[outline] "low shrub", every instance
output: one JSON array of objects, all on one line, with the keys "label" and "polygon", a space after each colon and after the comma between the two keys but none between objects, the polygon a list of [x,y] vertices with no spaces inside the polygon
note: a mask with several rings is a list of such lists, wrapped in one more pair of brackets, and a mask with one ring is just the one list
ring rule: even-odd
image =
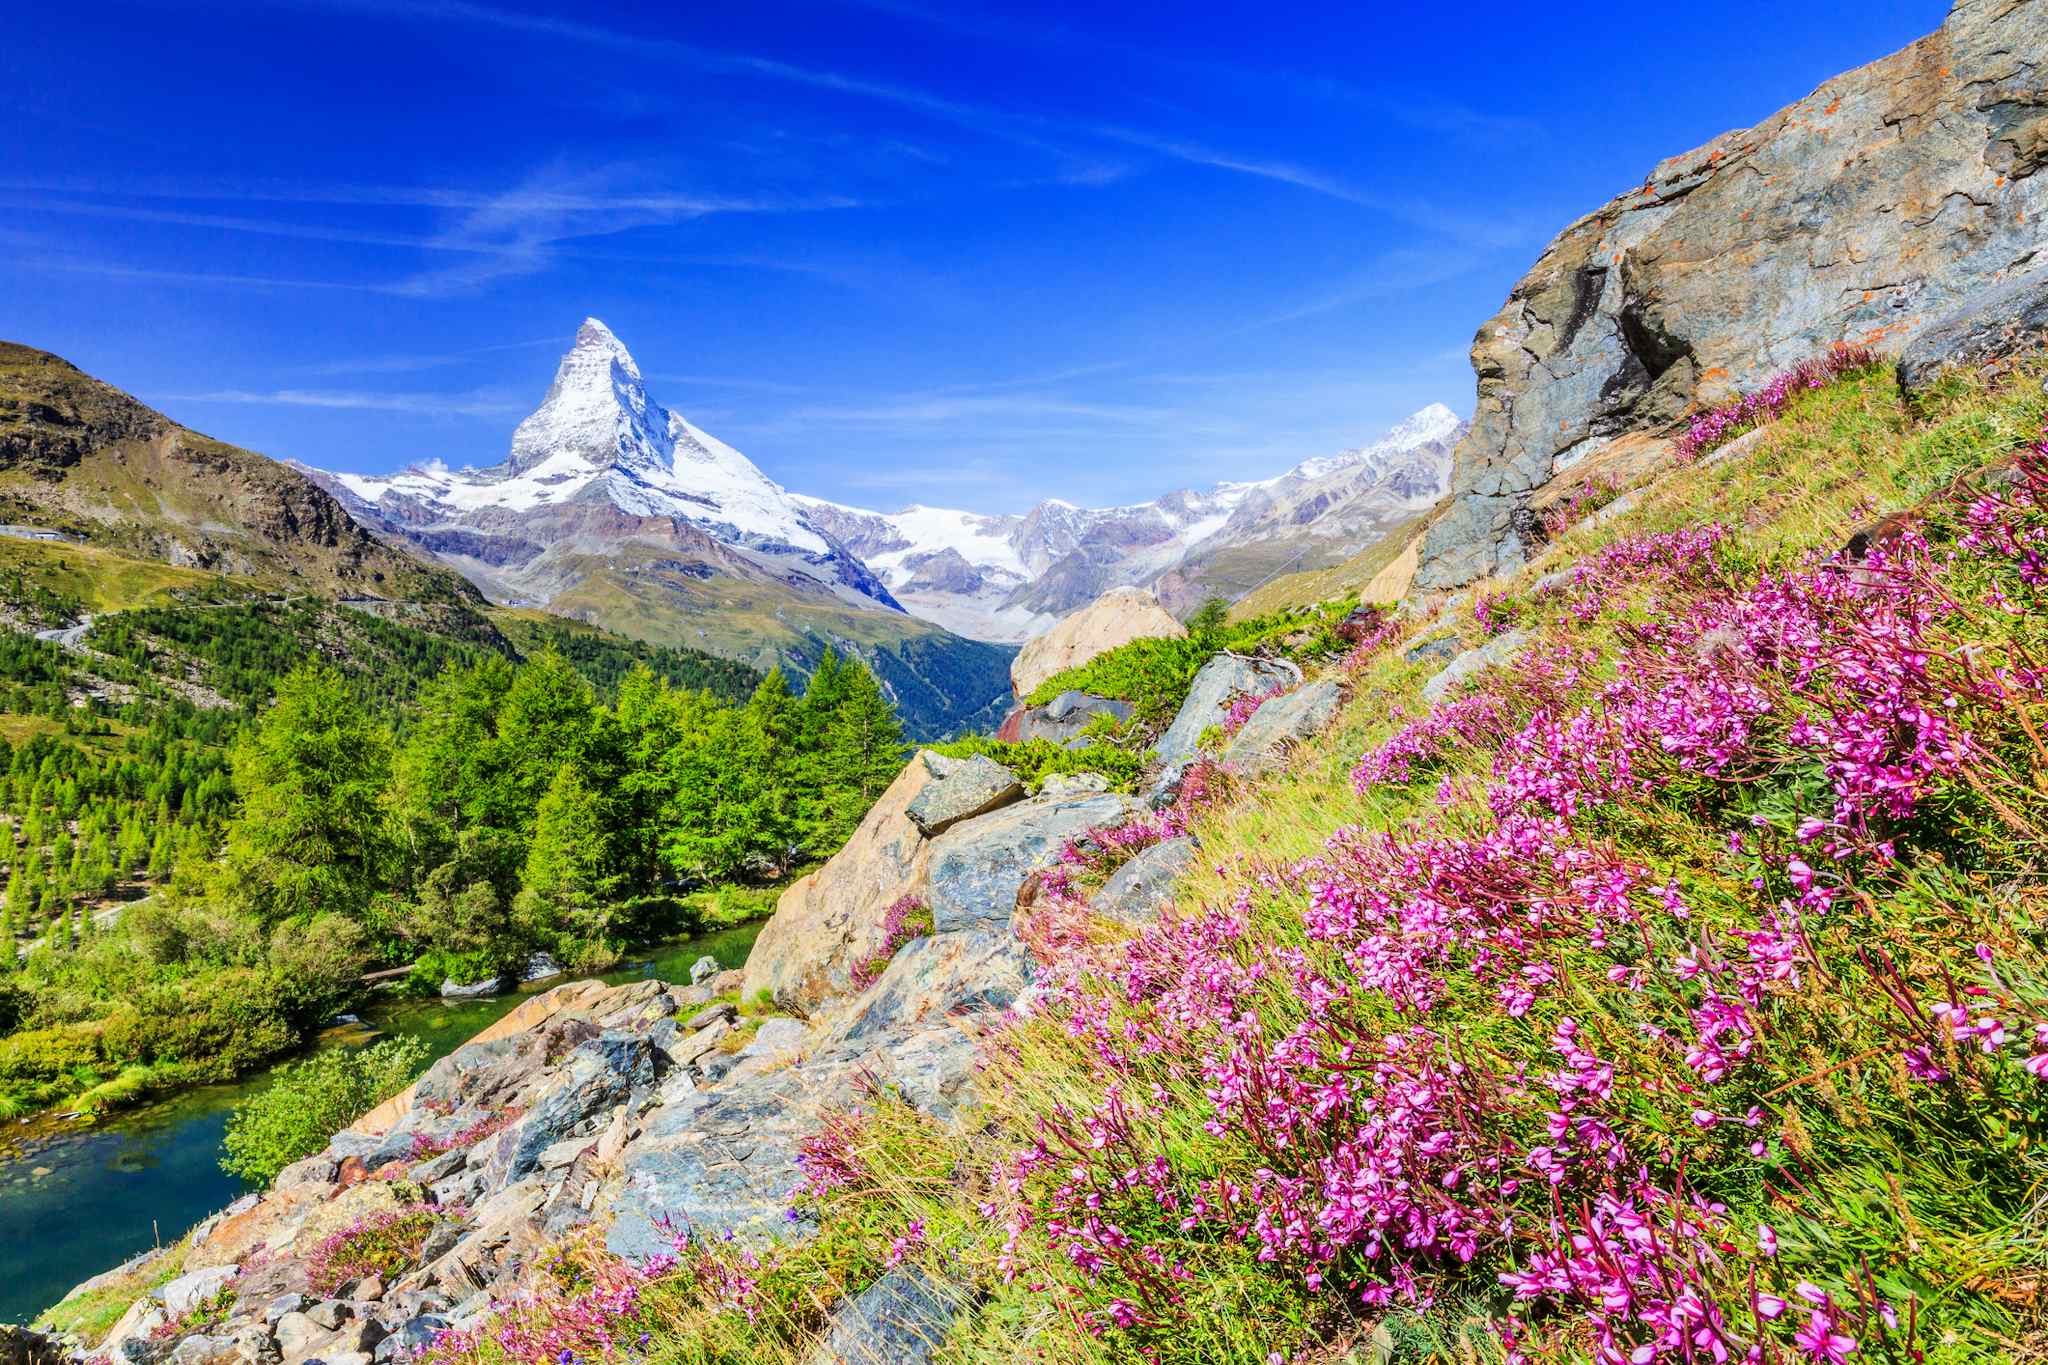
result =
[{"label": "low shrub", "polygon": [[1137,720],[1150,728],[1168,724],[1180,707],[1202,666],[1220,652],[1276,654],[1299,660],[1323,660],[1341,655],[1350,645],[1339,632],[1340,623],[1358,603],[1355,595],[1299,609],[1196,630],[1183,639],[1150,638],[1131,641],[1044,681],[1024,699],[1026,705],[1041,707],[1067,691],[1080,691],[1131,703]]},{"label": "low shrub", "polygon": [[427,1045],[412,1037],[393,1037],[356,1049],[332,1049],[277,1068],[270,1085],[237,1105],[228,1119],[222,1168],[253,1183],[266,1185],[286,1166],[323,1149],[331,1135],[413,1081],[427,1065]]},{"label": "low shrub", "polygon": [[346,1284],[374,1275],[387,1277],[411,1266],[436,1225],[460,1213],[458,1209],[429,1205],[410,1205],[363,1216],[323,1240],[307,1260],[306,1268],[310,1284],[320,1294],[333,1294]]},{"label": "low shrub", "polygon": [[1104,777],[1112,791],[1136,792],[1150,755],[1109,744],[1093,744],[1079,750],[1069,750],[1043,737],[1017,743],[1006,742],[982,736],[972,736],[933,747],[937,753],[951,757],[985,756],[1013,771],[1029,792],[1036,792],[1049,775],[1095,774]]}]

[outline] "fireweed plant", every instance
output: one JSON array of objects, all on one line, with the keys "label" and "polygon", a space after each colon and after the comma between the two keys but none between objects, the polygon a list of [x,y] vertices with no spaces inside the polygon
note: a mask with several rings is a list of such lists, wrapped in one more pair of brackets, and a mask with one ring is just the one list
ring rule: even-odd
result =
[{"label": "fireweed plant", "polygon": [[863,991],[882,975],[898,951],[907,944],[932,932],[934,923],[929,909],[922,897],[912,894],[901,897],[890,905],[884,913],[884,942],[875,955],[857,964],[850,973],[855,991]]},{"label": "fireweed plant", "polygon": [[1819,389],[1846,375],[1871,369],[1880,362],[1868,347],[1843,344],[1776,375],[1757,390],[1735,401],[1695,414],[1676,444],[1680,461],[1690,462],[1744,433],[1779,416],[1791,400],[1802,392]]}]

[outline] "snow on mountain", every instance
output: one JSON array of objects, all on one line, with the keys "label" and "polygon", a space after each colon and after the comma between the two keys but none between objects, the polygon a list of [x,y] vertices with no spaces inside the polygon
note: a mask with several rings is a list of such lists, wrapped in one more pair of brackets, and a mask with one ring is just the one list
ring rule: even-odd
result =
[{"label": "snow on mountain", "polygon": [[978,639],[1024,640],[1110,586],[1157,583],[1170,574],[1185,593],[1204,580],[1192,571],[1207,559],[1257,543],[1286,547],[1295,561],[1353,553],[1376,533],[1442,496],[1453,448],[1465,424],[1443,404],[1431,404],[1364,446],[1307,461],[1266,480],[1221,483],[1205,491],[1177,490],[1151,502],[1091,510],[1060,499],[1046,499],[1021,515],[993,515],[917,506],[890,514],[797,495],[794,501],[867,563],[911,612]]},{"label": "snow on mountain", "polygon": [[1154,585],[1178,609],[1210,593],[1234,597],[1279,566],[1311,567],[1352,553],[1442,494],[1461,421],[1440,403],[1425,407],[1367,445],[1303,462],[1275,477],[1171,492],[1149,502],[1095,509],[1048,497],[1023,513],[993,515],[918,505],[887,514],[790,493],[735,449],[654,401],[630,352],[601,321],[585,319],[539,407],[513,431],[507,460],[487,469],[452,469],[433,461],[385,477],[309,471],[359,519],[438,554],[500,599],[545,602],[575,597],[594,560],[643,564],[696,581],[737,577],[834,598],[847,607],[907,612],[972,639],[1023,641],[1113,585]]},{"label": "snow on mountain", "polygon": [[[357,514],[452,558],[487,588],[508,596],[532,595],[521,571],[551,548],[573,541],[578,551],[604,551],[603,538],[648,545],[691,528],[733,553],[717,557],[719,572],[744,572],[750,562],[768,579],[806,579],[854,605],[902,609],[864,564],[815,525],[801,505],[740,452],[652,400],[632,354],[600,320],[585,319],[541,404],[513,433],[508,460],[492,468],[452,470],[438,462],[417,465],[390,476],[315,473]],[[686,549],[702,553],[704,544],[685,535]]]}]

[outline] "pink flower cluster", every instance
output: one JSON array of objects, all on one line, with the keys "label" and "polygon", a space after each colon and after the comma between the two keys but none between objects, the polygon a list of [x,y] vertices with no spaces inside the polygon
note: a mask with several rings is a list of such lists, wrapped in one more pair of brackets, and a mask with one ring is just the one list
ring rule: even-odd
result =
[{"label": "pink flower cluster", "polygon": [[450,1135],[436,1136],[424,1131],[414,1133],[408,1160],[415,1162],[435,1157],[450,1151],[469,1147],[504,1130],[524,1115],[523,1107],[512,1106],[497,1111]]},{"label": "pink flower cluster", "polygon": [[1282,694],[1286,688],[1276,687],[1266,692],[1257,694],[1242,694],[1232,700],[1221,723],[1221,730],[1226,737],[1237,735],[1265,702]]},{"label": "pink flower cluster", "polygon": [[1599,475],[1585,480],[1575,487],[1567,498],[1548,507],[1541,515],[1541,524],[1546,538],[1554,538],[1615,499],[1620,491],[1620,483],[1611,475]]},{"label": "pink flower cluster", "polygon": [[1865,346],[1842,344],[1773,377],[1763,387],[1739,400],[1696,414],[1676,443],[1676,453],[1681,462],[1690,462],[1753,427],[1775,418],[1798,392],[1821,388],[1843,376],[1877,364],[1875,353]]},{"label": "pink flower cluster", "polygon": [[905,944],[930,934],[933,928],[932,918],[924,900],[915,894],[908,894],[893,902],[885,911],[883,921],[883,944],[874,956],[856,964],[851,973],[854,990],[863,992],[878,979],[897,953]]},{"label": "pink flower cluster", "polygon": [[436,1221],[467,1216],[467,1210],[458,1205],[408,1204],[359,1217],[322,1240],[305,1261],[309,1281],[316,1289],[330,1293],[346,1282],[389,1271],[415,1253]]},{"label": "pink flower cluster", "polygon": [[735,1245],[714,1245],[695,1240],[686,1230],[669,1232],[669,1249],[637,1265],[595,1249],[572,1246],[553,1255],[571,1262],[557,1266],[556,1273],[532,1276],[518,1295],[495,1303],[477,1326],[443,1329],[416,1359],[441,1365],[513,1362],[517,1365],[583,1365],[603,1361],[642,1361],[654,1355],[653,1330],[674,1325],[664,1319],[662,1300],[649,1298],[653,1292],[682,1284],[696,1304],[743,1315],[750,1324],[758,1320],[761,1277],[767,1267],[760,1253]]},{"label": "pink flower cluster", "polygon": [[1510,594],[1504,591],[1480,594],[1475,602],[1473,612],[1474,619],[1488,636],[1504,633],[1514,625],[1519,614],[1518,605]]},{"label": "pink flower cluster", "polygon": [[[1368,1307],[1427,1303],[1460,1268],[1483,1264],[1530,1312],[1499,1327],[1510,1361],[1551,1349],[1613,1365],[1799,1357],[1836,1365],[1869,1348],[1916,1358],[1914,1304],[1901,1314],[1864,1274],[1825,1288],[1795,1276],[1768,1225],[1748,1239],[1687,1171],[1779,1170],[1772,1139],[1806,1062],[1766,1051],[1776,1018],[1813,980],[1835,981],[1818,930],[1890,876],[1919,819],[1991,772],[2015,702],[2039,705],[2043,676],[1956,644],[1954,574],[1987,570],[2013,611],[2048,606],[2048,461],[2029,462],[2017,484],[1967,510],[1968,534],[1945,556],[1911,533],[1859,563],[1830,560],[1745,580],[1718,564],[1719,527],[1618,542],[1582,572],[1574,590],[1653,592],[1657,610],[1628,618],[1607,658],[1557,643],[1530,649],[1491,686],[1442,702],[1360,760],[1358,787],[1407,782],[1460,749],[1492,751],[1485,806],[1450,827],[1337,831],[1314,858],[1246,870],[1235,900],[1153,925],[1107,957],[1049,972],[1052,1011],[1094,1072],[1098,1101],[1044,1111],[1037,1140],[998,1169],[1011,1231],[1004,1271],[1018,1275],[1027,1233],[1053,1248],[1095,1290],[1076,1314],[1098,1333],[1164,1331],[1189,1309],[1187,1243],[1216,1242]],[[1889,1038],[1901,1064],[1929,1085],[2027,1035],[2034,1051],[2006,1074],[2048,1076],[2046,1008],[1993,980],[1926,1004],[1883,949],[1850,939],[1850,951],[1887,985],[1890,1002],[1848,1001]],[[1727,856],[1751,874],[1741,914],[1717,902],[1714,933],[1672,876],[1617,852],[1608,832],[1622,810],[1736,824]],[[1075,846],[1073,863],[1095,867],[1113,845],[1108,833]],[[1746,815],[1759,792],[1777,793],[1786,813]],[[1140,822],[1117,841],[1164,838],[1164,823]]]}]

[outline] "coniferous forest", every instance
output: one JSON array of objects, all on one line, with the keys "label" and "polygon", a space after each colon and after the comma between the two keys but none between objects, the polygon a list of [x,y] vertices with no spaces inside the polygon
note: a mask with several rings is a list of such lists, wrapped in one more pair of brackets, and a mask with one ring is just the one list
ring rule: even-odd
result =
[{"label": "coniferous forest", "polygon": [[[96,1109],[179,1083],[229,1077],[287,1049],[360,994],[366,972],[408,966],[414,990],[517,974],[539,953],[573,970],[603,967],[629,945],[693,929],[703,888],[771,884],[839,846],[903,762],[903,730],[883,688],[861,661],[828,655],[799,696],[781,673],[705,667],[694,657],[627,659],[549,639],[522,661],[483,649],[430,650],[395,688],[388,669],[371,681],[327,660],[274,671],[286,653],[261,624],[215,635],[213,670],[245,709],[202,709],[169,698],[70,705],[64,655],[45,642],[12,635],[0,752],[7,924],[16,947],[0,974],[0,1112],[60,1102]],[[138,631],[104,632],[105,656],[147,662]]]}]

